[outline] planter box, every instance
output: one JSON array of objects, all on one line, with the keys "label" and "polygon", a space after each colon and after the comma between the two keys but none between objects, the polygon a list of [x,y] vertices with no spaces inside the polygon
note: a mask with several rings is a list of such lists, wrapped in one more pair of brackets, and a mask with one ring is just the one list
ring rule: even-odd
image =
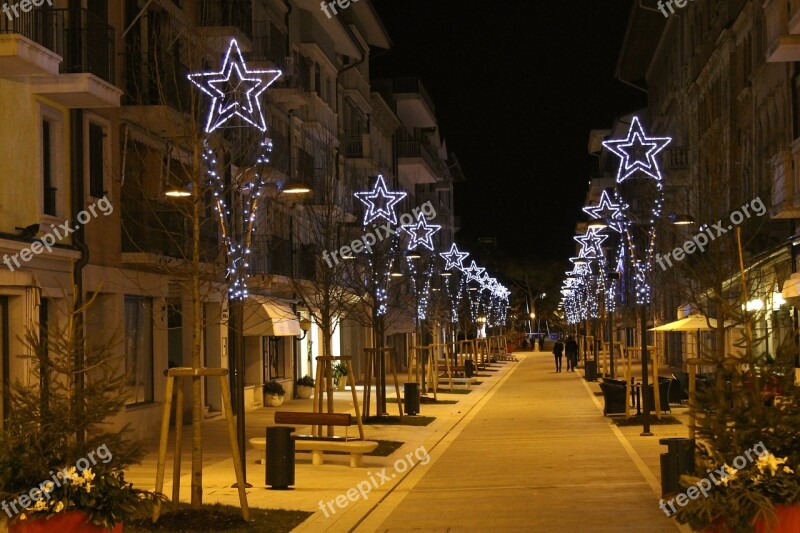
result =
[{"label": "planter box", "polygon": [[[777,521],[771,524],[767,523],[763,520],[760,520],[755,523],[753,531],[756,533],[795,533],[800,531],[800,505],[794,505],[790,506],[784,505],[775,505],[775,513],[777,517]],[[723,533],[729,531],[723,519],[713,525],[705,529],[705,533]]]},{"label": "planter box", "polygon": [[87,516],[80,511],[70,510],[47,519],[17,521],[8,528],[9,533],[49,533],[53,532],[64,533],[109,533],[122,533],[123,529],[123,523],[117,523],[112,531],[90,523]]},{"label": "planter box", "polygon": [[273,407],[280,407],[282,404],[285,397],[281,395],[278,395],[264,394],[264,401],[266,406]]}]

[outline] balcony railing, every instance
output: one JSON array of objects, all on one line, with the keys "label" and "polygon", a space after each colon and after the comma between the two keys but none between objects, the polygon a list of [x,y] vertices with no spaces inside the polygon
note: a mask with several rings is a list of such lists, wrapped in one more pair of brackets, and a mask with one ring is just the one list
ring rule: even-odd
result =
[{"label": "balcony railing", "polygon": [[205,27],[235,27],[242,31],[248,38],[252,36],[252,12],[249,0],[206,0],[201,4],[199,25]]},{"label": "balcony railing", "polygon": [[[123,206],[123,252],[134,253],[149,253],[187,260],[191,259],[192,225],[191,220],[183,213],[165,205],[145,206],[125,202]],[[200,227],[200,246],[201,260],[209,262],[215,260],[219,251],[218,224],[212,217],[202,221]]]},{"label": "balcony railing", "polygon": [[273,236],[267,235],[257,235],[252,238],[251,246],[250,275],[265,274],[292,277],[292,252],[290,243],[288,240]]},{"label": "balcony railing", "polygon": [[364,135],[352,136],[345,140],[345,157],[353,159],[362,159],[369,158],[369,143],[370,139],[368,134],[362,134]]},{"label": "balcony railing", "polygon": [[157,56],[153,53],[144,58],[136,53],[127,55],[126,62],[126,82],[127,86],[126,99],[127,105],[167,105],[177,110],[187,112],[191,101],[190,84],[187,78],[188,69],[178,62],[176,55],[161,54]]},{"label": "balcony railing", "polygon": [[[373,89],[383,95],[407,93],[418,94],[428,107],[435,117],[435,106],[432,99],[422,83],[418,78],[398,78],[389,80],[379,80],[372,83]],[[393,98],[385,98],[387,102],[391,102]]]},{"label": "balcony railing", "polygon": [[397,157],[420,157],[425,161],[434,172],[438,172],[440,160],[438,158],[434,157],[429,148],[429,147],[418,141],[397,141]]},{"label": "balcony railing", "polygon": [[[110,83],[114,83],[115,37],[114,28],[85,9],[80,10],[80,21],[71,21],[70,10],[41,7],[27,13],[20,11],[19,16],[10,20],[4,16],[0,17],[0,33],[16,33],[28,38],[59,55],[64,59],[59,68],[62,73],[90,73]],[[73,48],[70,44],[74,38],[79,44]]]},{"label": "balcony railing", "polygon": [[668,162],[670,170],[684,170],[689,168],[689,150],[685,147],[678,147],[669,149],[668,154]]}]

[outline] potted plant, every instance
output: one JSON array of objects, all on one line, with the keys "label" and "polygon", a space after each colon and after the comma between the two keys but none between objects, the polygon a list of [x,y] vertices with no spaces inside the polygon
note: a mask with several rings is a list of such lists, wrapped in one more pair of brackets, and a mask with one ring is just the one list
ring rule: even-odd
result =
[{"label": "potted plant", "polygon": [[264,385],[264,393],[265,405],[272,407],[278,407],[282,405],[285,393],[285,390],[281,384],[274,380],[271,380]]},{"label": "potted plant", "polygon": [[347,366],[341,362],[337,362],[333,367],[333,375],[337,390],[345,390],[347,380],[348,372]]},{"label": "potted plant", "polygon": [[[23,340],[29,354],[21,356],[29,361],[32,374],[28,383],[15,382],[7,391],[7,415],[0,437],[0,497],[9,531],[13,533],[29,533],[51,531],[83,531],[94,533],[122,530],[123,522],[152,513],[153,505],[163,500],[162,496],[135,488],[124,479],[123,469],[142,458],[140,445],[128,439],[128,430],[110,431],[105,424],[125,406],[125,375],[119,372],[118,343],[112,338],[86,340],[76,317],[86,311],[87,307],[66,311],[63,320],[50,322],[45,335],[29,328]],[[82,384],[76,376],[85,376]]]},{"label": "potted plant", "polygon": [[296,380],[297,394],[298,398],[302,399],[306,399],[311,398],[314,391],[315,380],[308,375]]},{"label": "potted plant", "polygon": [[697,434],[700,441],[696,447],[695,476],[682,476],[681,483],[689,496],[690,485],[708,485],[707,496],[688,500],[684,507],[679,507],[675,516],[679,522],[688,524],[695,530],[716,531],[772,531],[777,533],[800,531],[800,441],[797,437],[797,429],[800,425],[800,389],[794,382],[794,361],[797,350],[790,337],[779,350],[774,360],[766,357],[748,358],[749,365],[741,365],[742,359],[719,361],[715,382],[696,392]]}]

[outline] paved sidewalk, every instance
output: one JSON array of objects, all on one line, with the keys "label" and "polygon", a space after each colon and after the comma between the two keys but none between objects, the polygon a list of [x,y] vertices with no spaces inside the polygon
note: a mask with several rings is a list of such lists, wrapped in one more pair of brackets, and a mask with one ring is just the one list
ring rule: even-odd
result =
[{"label": "paved sidewalk", "polygon": [[[480,382],[469,394],[439,394],[439,399],[456,400],[456,404],[422,405],[422,414],[437,417],[428,427],[366,425],[366,438],[403,441],[405,445],[387,458],[364,456],[364,468],[349,468],[347,456],[326,456],[325,466],[312,466],[308,455],[297,455],[295,490],[275,491],[264,489],[264,467],[255,463],[259,453],[248,448],[248,500],[251,506],[303,510],[315,513],[295,531],[555,531],[677,531],[677,526],[658,509],[660,436],[686,436],[685,425],[653,426],[654,437],[640,437],[641,427],[614,427],[602,415],[602,401],[597,384],[584,382],[581,372],[555,374],[550,352],[517,352],[520,362],[500,363],[481,373]],[[204,430],[204,501],[238,505],[226,433],[224,420],[207,421]],[[131,469],[126,477],[137,485],[153,488],[156,455],[154,445],[143,464]],[[247,437],[263,435],[264,427],[273,424],[274,407],[247,413]],[[367,496],[323,512],[321,506],[372,480],[377,481]],[[185,428],[181,500],[189,497],[190,428]],[[349,392],[336,393],[336,412],[352,412],[352,399]],[[286,402],[281,410],[309,411],[311,399]],[[171,460],[169,456],[164,492],[171,494]],[[396,414],[396,406],[389,404],[390,414]],[[426,450],[431,461],[422,458]]]},{"label": "paved sidewalk", "polygon": [[491,395],[469,421],[461,424],[445,442],[431,450],[432,461],[403,482],[361,522],[356,531],[553,531],[677,531],[677,527],[658,507],[658,481],[651,468],[654,456],[658,468],[658,437],[685,430],[684,426],[653,426],[656,437],[639,437],[640,428],[623,428],[631,440],[641,440],[632,446],[646,457],[637,465],[626,450],[626,437],[603,418],[579,372],[554,374],[551,354],[529,351],[516,370]]}]

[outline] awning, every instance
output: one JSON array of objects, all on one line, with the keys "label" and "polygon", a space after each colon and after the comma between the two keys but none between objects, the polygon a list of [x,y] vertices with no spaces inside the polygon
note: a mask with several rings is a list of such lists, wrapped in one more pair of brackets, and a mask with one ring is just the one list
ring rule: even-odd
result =
[{"label": "awning", "polygon": [[244,336],[298,336],[302,334],[298,318],[287,304],[261,296],[251,294],[245,302],[244,311]]},{"label": "awning", "polygon": [[717,325],[716,319],[706,317],[702,315],[693,315],[688,317],[672,322],[653,328],[649,329],[650,331],[684,332],[689,331],[711,331],[716,329]]}]

